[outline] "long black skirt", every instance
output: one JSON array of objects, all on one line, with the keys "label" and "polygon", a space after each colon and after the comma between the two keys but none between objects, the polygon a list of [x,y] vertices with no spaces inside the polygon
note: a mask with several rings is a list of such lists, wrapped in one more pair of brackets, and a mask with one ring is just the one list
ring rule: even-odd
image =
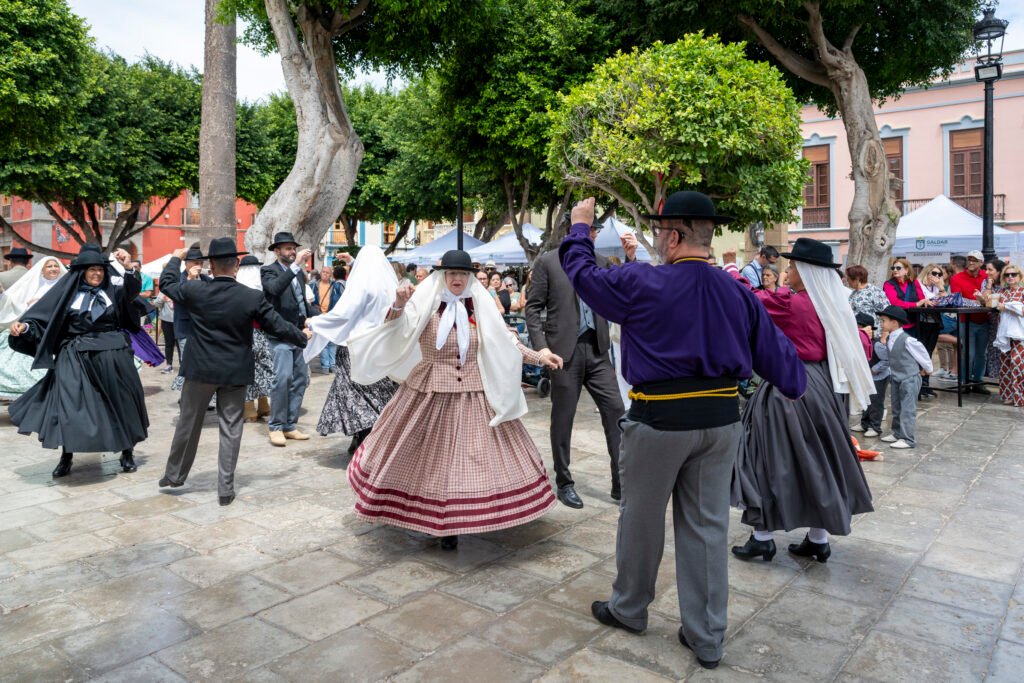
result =
[{"label": "long black skirt", "polygon": [[804,363],[807,374],[807,391],[796,402],[786,398],[770,383],[764,382],[747,404],[742,418],[743,434],[733,473],[732,505],[743,510],[743,522],[763,531],[788,530],[805,527],[822,528],[835,535],[849,535],[851,515],[873,511],[870,490],[849,434],[846,397],[834,392],[827,362]]},{"label": "long black skirt", "polygon": [[9,407],[10,415],[20,434],[36,433],[44,448],[53,449],[62,447],[66,452],[100,452],[123,451],[146,439],[149,423],[142,385],[134,362],[132,348],[125,334],[119,331],[73,337],[57,354],[55,366],[43,378]]},{"label": "long black skirt", "polygon": [[349,436],[373,427],[384,408],[391,400],[398,388],[397,384],[387,377],[370,385],[357,384],[350,379],[351,367],[349,349],[341,344],[337,350],[333,381],[316,428],[318,433],[323,436],[339,432]]}]

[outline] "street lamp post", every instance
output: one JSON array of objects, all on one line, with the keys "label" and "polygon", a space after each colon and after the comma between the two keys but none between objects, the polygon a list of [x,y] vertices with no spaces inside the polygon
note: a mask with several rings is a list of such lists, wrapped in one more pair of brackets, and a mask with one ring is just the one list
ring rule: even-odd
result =
[{"label": "street lamp post", "polygon": [[1002,56],[1003,42],[1008,21],[995,18],[993,7],[989,6],[984,11],[983,18],[976,23],[973,30],[978,52],[975,70],[976,80],[984,83],[984,153],[982,253],[986,260],[994,258],[996,254],[994,246],[993,125],[993,108],[994,82],[1002,77]]},{"label": "street lamp post", "polygon": [[464,247],[463,226],[463,170],[460,164],[457,176],[457,217],[456,221],[457,239],[457,249],[462,251]]}]

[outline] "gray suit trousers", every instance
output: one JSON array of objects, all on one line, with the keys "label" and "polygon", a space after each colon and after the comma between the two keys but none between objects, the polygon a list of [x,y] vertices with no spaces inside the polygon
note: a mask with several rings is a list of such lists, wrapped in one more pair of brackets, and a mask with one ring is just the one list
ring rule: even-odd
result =
[{"label": "gray suit trousers", "polygon": [[676,575],[683,632],[700,659],[720,660],[727,622],[728,580],[727,554],[731,473],[742,430],[741,423],[703,430],[681,431],[661,431],[627,418],[622,421],[622,447],[619,460],[622,494],[616,546],[617,575],[608,607],[621,622],[633,628],[646,629],[648,622],[648,607],[655,597],[655,584],[664,549],[666,505],[672,500]]},{"label": "gray suit trousers", "polygon": [[165,471],[166,478],[175,483],[184,483],[194,462],[207,407],[212,396],[216,393],[219,424],[218,493],[221,497],[234,494],[234,473],[238,457],[243,429],[245,386],[220,386],[186,379],[182,389],[180,414],[175,430]]}]

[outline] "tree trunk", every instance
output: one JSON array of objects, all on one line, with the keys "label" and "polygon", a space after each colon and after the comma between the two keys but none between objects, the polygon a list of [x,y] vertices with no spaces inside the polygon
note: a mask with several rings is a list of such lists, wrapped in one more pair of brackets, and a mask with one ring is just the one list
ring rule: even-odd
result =
[{"label": "tree trunk", "polygon": [[199,149],[200,239],[205,248],[214,237],[228,237],[234,239],[237,233],[235,205],[236,189],[236,55],[235,22],[221,23],[217,21],[218,0],[205,0],[205,32],[201,122]]},{"label": "tree trunk", "polygon": [[410,218],[406,218],[398,223],[398,227],[394,238],[385,250],[385,254],[389,255],[395,252],[398,244],[406,237],[414,219]]},{"label": "tree trunk", "polygon": [[842,80],[833,77],[833,89],[846,131],[852,163],[852,176],[855,192],[849,215],[849,250],[847,262],[864,266],[868,270],[869,282],[882,283],[888,276],[888,263],[894,244],[900,213],[891,195],[887,162],[882,141],[875,121],[873,107],[866,77],[858,65],[851,61],[851,67]]},{"label": "tree trunk", "polygon": [[351,248],[352,247],[357,246],[357,239],[356,230],[358,222],[355,218],[344,212],[340,214],[338,221],[342,223],[346,238],[346,246]]},{"label": "tree trunk", "polygon": [[275,232],[289,230],[303,246],[315,248],[332,223],[341,214],[353,186],[363,154],[363,147],[351,124],[343,101],[332,44],[332,35],[305,4],[299,5],[295,19],[303,36],[300,41],[286,0],[265,0],[266,9],[278,44],[287,87],[295,106],[298,132],[296,160],[289,175],[269,199],[246,236],[246,244],[249,251],[266,260],[268,246]]}]

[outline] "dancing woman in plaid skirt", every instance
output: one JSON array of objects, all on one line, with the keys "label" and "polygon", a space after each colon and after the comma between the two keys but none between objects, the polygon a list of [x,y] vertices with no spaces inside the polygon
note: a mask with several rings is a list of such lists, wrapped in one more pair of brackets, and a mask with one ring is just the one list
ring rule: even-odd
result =
[{"label": "dancing woman in plaid skirt", "polygon": [[355,513],[358,517],[442,537],[442,548],[455,549],[458,534],[499,530],[528,522],[546,513],[555,500],[543,461],[519,417],[527,411],[520,385],[522,360],[558,369],[563,361],[551,352],[538,353],[521,345],[508,331],[484,289],[471,276],[471,259],[465,251],[446,252],[440,267],[414,290],[409,283],[401,283],[385,324],[349,340],[353,380],[366,385],[389,375],[404,382],[348,465],[348,480],[356,495]]}]

